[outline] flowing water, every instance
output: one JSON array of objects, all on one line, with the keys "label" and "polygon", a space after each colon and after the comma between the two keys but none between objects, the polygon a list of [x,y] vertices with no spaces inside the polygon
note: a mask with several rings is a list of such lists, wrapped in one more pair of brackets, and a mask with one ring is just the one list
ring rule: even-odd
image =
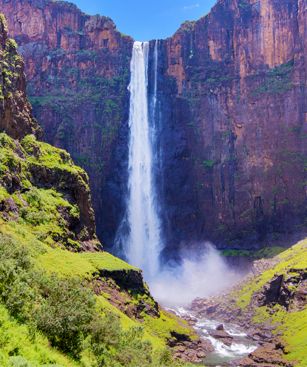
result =
[{"label": "flowing water", "polygon": [[[125,220],[127,229],[127,235],[119,234],[120,239],[126,257],[129,262],[143,270],[147,279],[153,278],[158,273],[159,267],[159,258],[162,247],[160,228],[160,222],[156,202],[156,195],[154,169],[155,164],[154,160],[155,156],[154,148],[155,142],[155,124],[150,120],[154,120],[157,97],[157,59],[155,59],[155,74],[153,103],[149,104],[148,87],[149,42],[134,42],[131,63],[131,78],[129,87],[130,95],[130,101],[129,124],[130,131],[129,150],[129,170],[127,207]],[[155,58],[159,57],[155,51]]]},{"label": "flowing water", "polygon": [[[207,319],[198,319],[194,327],[201,337],[211,342],[214,348],[214,351],[208,355],[204,361],[204,365],[208,367],[218,367],[229,366],[229,363],[237,361],[247,356],[258,348],[257,347],[256,343],[249,339],[246,333],[240,329],[237,325],[223,323],[224,329],[229,335],[233,337],[233,343],[229,346],[211,336],[210,333],[215,331],[216,329],[221,323],[220,321]],[[188,311],[183,308],[179,308],[174,311],[178,316],[183,317],[196,318],[192,311]]]},{"label": "flowing water", "polygon": [[[158,100],[157,96],[158,90],[158,41],[156,41],[153,51],[152,68],[153,66],[152,94],[149,98],[149,54],[150,48],[148,42],[134,42],[131,61],[130,100],[129,125],[130,130],[128,168],[128,191],[125,216],[117,234],[117,247],[123,249],[124,256],[130,263],[142,269],[147,280],[151,283],[155,281],[159,273],[160,268],[159,261],[163,246],[157,196],[156,177],[156,171],[159,166],[159,157],[156,126],[157,124]],[[196,322],[195,328],[202,337],[209,340],[216,350],[208,356],[205,362],[206,366],[223,366],[230,361],[235,360],[248,354],[256,348],[248,339],[246,335],[234,326],[225,326],[226,331],[234,337],[234,342],[231,346],[227,346],[210,335],[210,331],[215,330],[218,322],[203,319]],[[184,316],[185,310],[176,310],[180,316]],[[193,265],[194,271],[198,268]],[[214,260],[212,264],[218,264]]]}]

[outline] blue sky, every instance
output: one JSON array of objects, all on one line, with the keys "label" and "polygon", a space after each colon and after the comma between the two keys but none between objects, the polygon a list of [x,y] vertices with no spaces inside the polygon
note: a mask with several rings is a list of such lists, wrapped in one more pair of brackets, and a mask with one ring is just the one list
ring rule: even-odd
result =
[{"label": "blue sky", "polygon": [[86,13],[91,15],[98,14],[109,16],[115,21],[118,29],[122,32],[131,36],[137,40],[143,41],[158,38],[165,38],[172,35],[185,20],[195,20],[208,13],[213,5],[215,4],[216,0],[68,0],[74,3]]}]

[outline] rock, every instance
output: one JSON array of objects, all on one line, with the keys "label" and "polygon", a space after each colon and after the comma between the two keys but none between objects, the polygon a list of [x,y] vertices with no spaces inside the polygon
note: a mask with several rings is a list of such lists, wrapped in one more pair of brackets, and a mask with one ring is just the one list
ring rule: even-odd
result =
[{"label": "rock", "polygon": [[[277,198],[272,192],[278,170],[285,158],[276,148],[280,143],[285,150],[295,151],[298,156],[305,156],[305,148],[300,149],[300,137],[304,130],[305,115],[298,111],[303,105],[304,96],[295,85],[295,73],[299,70],[305,75],[304,31],[299,39],[291,36],[288,45],[280,45],[280,35],[284,32],[291,35],[298,34],[292,21],[292,15],[304,29],[304,5],[289,0],[278,2],[270,0],[256,3],[247,1],[245,11],[240,7],[239,2],[222,0],[218,2],[209,15],[196,22],[187,22],[160,46],[161,58],[161,101],[162,117],[161,144],[164,151],[164,181],[168,218],[168,243],[173,243],[175,253],[180,243],[190,242],[189,237],[201,238],[205,236],[214,242],[228,246],[228,239],[243,247],[247,239],[248,244],[258,243],[272,232],[281,233],[285,227],[295,231],[295,220],[303,224],[305,191],[298,183],[288,186],[285,193],[282,181],[291,182],[291,173],[284,169],[277,184],[282,194]],[[270,76],[271,71],[283,69],[288,62],[290,66],[286,77],[281,79],[282,91],[271,88],[274,81]],[[289,124],[286,116],[289,112],[294,114],[295,125],[302,129],[298,135],[291,134],[290,141],[283,129]],[[304,182],[303,164],[298,164],[290,169],[300,176],[299,181]],[[284,101],[293,97],[293,107],[285,108]],[[260,67],[264,72],[257,78],[255,72]],[[282,196],[287,202],[287,207],[282,206]],[[293,57],[301,61],[292,63]],[[285,80],[291,80],[292,88]],[[304,76],[300,82],[304,84]],[[299,215],[295,208],[299,208]]]},{"label": "rock", "polygon": [[201,363],[204,359],[208,353],[213,352],[214,348],[210,342],[206,340],[200,339],[196,341],[191,340],[185,336],[175,333],[171,333],[173,338],[168,341],[168,345],[174,350],[174,356],[179,359],[185,362],[196,363]]},{"label": "rock", "polygon": [[271,306],[277,304],[281,305],[288,310],[298,310],[304,308],[306,300],[307,290],[307,284],[306,280],[307,272],[304,270],[297,272],[296,271],[292,272],[290,270],[285,278],[283,274],[274,276],[267,284],[265,284],[261,291],[257,293],[253,296],[253,301],[260,306]]},{"label": "rock", "polygon": [[[51,144],[69,151],[75,162],[85,168],[90,177],[94,208],[96,213],[98,234],[105,244],[111,246],[114,242],[114,237],[123,214],[125,199],[127,154],[129,93],[127,88],[129,83],[129,69],[133,39],[118,32],[110,17],[89,16],[80,11],[76,6],[65,2],[43,1],[12,1],[0,0],[0,8],[7,16],[10,34],[16,39],[24,56],[27,77],[34,113],[44,130],[44,139]],[[20,77],[16,82],[23,93],[24,87],[24,76],[21,72]],[[26,103],[23,112],[24,116],[30,115],[30,105]],[[21,121],[16,121],[16,129],[22,127]],[[0,108],[0,130],[2,122],[1,107]],[[24,129],[26,133],[32,132],[29,128]],[[15,105],[21,105],[21,100]]]},{"label": "rock", "polygon": [[219,331],[224,331],[224,326],[225,325],[221,324],[217,326],[216,330]]},{"label": "rock", "polygon": [[21,138],[28,134],[33,134],[40,135],[40,130],[32,114],[32,109],[26,97],[26,85],[24,71],[24,65],[23,61],[19,56],[17,52],[17,46],[15,42],[8,38],[8,33],[7,24],[5,18],[0,14],[0,68],[1,72],[0,83],[0,132],[4,131],[12,137],[16,139]]},{"label": "rock", "polygon": [[238,362],[238,366],[243,367],[273,367],[277,366],[292,367],[293,363],[285,360],[281,351],[276,348],[275,344],[270,344],[268,343],[258,348],[255,352],[251,353],[248,357]]},{"label": "rock", "polygon": [[6,220],[17,220],[19,217],[19,211],[18,207],[15,202],[12,198],[8,198],[1,202],[0,203],[0,212],[3,212],[3,215]]},{"label": "rock", "polygon": [[220,329],[221,330],[210,331],[209,333],[213,338],[217,339],[225,344],[225,345],[230,346],[233,342],[234,338],[223,329],[222,330]]}]

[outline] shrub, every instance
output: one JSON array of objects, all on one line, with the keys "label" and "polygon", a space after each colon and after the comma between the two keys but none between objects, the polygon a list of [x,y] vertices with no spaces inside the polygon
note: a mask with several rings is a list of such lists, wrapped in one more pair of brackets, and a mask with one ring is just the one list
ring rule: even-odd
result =
[{"label": "shrub", "polygon": [[82,350],[82,344],[89,332],[89,326],[93,318],[95,310],[95,302],[94,297],[90,290],[85,288],[80,285],[80,280],[76,279],[59,279],[53,275],[52,277],[43,279],[40,290],[42,294],[43,300],[33,316],[37,326],[50,340],[52,345],[69,354],[75,358],[79,357]]}]

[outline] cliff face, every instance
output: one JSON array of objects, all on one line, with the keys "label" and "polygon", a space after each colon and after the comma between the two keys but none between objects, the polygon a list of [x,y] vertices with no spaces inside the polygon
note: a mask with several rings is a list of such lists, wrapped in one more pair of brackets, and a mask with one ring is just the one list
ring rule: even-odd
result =
[{"label": "cliff face", "polygon": [[[170,251],[191,241],[209,239],[221,246],[250,246],[254,242],[294,231],[301,231],[306,225],[306,93],[306,13],[304,0],[220,0],[209,15],[196,22],[186,22],[171,38],[159,42],[159,70],[158,86],[160,167],[159,184],[166,239]],[[42,0],[0,0],[1,10],[7,15],[10,26],[25,58],[30,95],[35,115],[41,121],[47,141],[67,149],[75,160],[89,172],[97,218],[98,235],[108,244],[112,244],[123,210],[127,174],[128,106],[129,61],[131,56],[132,40],[118,32],[110,19],[103,17],[91,17],[82,13],[72,4]],[[153,57],[153,44],[151,44],[151,62]]]},{"label": "cliff face", "polygon": [[176,246],[180,242],[209,238],[221,244],[247,244],[264,239],[268,234],[285,234],[292,230],[299,231],[306,225],[306,137],[307,127],[306,104],[306,1],[276,0],[220,0],[209,15],[196,22],[185,22],[174,36],[160,43],[159,88],[162,113],[161,126],[161,142],[164,155],[164,193],[169,222],[166,230],[172,243]]},{"label": "cliff face", "polygon": [[31,108],[25,96],[25,77],[23,71],[24,65],[22,60],[17,53],[17,46],[14,40],[8,38],[7,31],[7,22],[1,14],[0,19],[0,68],[1,72],[0,79],[0,131],[6,130],[12,137],[21,137],[27,134],[34,133],[38,133],[38,126],[33,119],[31,112]]},{"label": "cliff face", "polygon": [[[33,118],[31,108],[26,96],[26,89],[22,57],[17,53],[15,41],[8,38],[5,18],[0,13],[0,68],[1,72],[0,87],[0,134],[0,221],[8,222],[22,220],[38,226],[50,222],[41,235],[48,241],[60,242],[65,246],[70,247],[76,245],[79,240],[82,248],[95,247],[98,242],[96,238],[94,212],[92,208],[87,175],[83,170],[74,165],[68,153],[44,143],[37,141],[34,135],[40,135],[41,131],[37,123]],[[66,200],[60,200],[62,194]]]},{"label": "cliff face", "polygon": [[33,107],[33,111],[43,127],[46,141],[69,151],[75,162],[85,168],[90,177],[94,208],[96,212],[98,235],[104,234],[103,239],[108,244],[114,233],[121,218],[125,185],[125,169],[128,129],[127,123],[129,99],[127,87],[129,82],[129,68],[132,45],[132,39],[119,33],[110,18],[85,15],[72,4],[45,0],[25,1],[16,0],[8,1],[0,0],[0,9],[7,17],[11,35],[15,38],[20,47],[20,51],[24,57],[28,82],[28,94]]},{"label": "cliff face", "polygon": [[[1,76],[0,165],[0,316],[1,321],[0,338],[6,342],[0,353],[0,366],[7,366],[19,363],[26,365],[44,365],[52,363],[61,366],[79,366],[89,361],[90,365],[101,365],[133,367],[139,364],[145,367],[182,365],[171,357],[168,346],[172,344],[174,357],[200,362],[204,355],[202,342],[187,323],[161,309],[152,297],[143,279],[141,270],[131,266],[101,249],[101,243],[96,239],[94,213],[91,204],[88,177],[84,170],[74,165],[69,154],[63,150],[37,140],[34,134],[39,130],[26,97],[22,60],[16,51],[14,42],[8,39],[4,17],[0,13],[0,72]],[[155,351],[144,335],[143,329],[154,344],[159,346],[159,352]],[[181,345],[180,352],[174,348]]]}]

